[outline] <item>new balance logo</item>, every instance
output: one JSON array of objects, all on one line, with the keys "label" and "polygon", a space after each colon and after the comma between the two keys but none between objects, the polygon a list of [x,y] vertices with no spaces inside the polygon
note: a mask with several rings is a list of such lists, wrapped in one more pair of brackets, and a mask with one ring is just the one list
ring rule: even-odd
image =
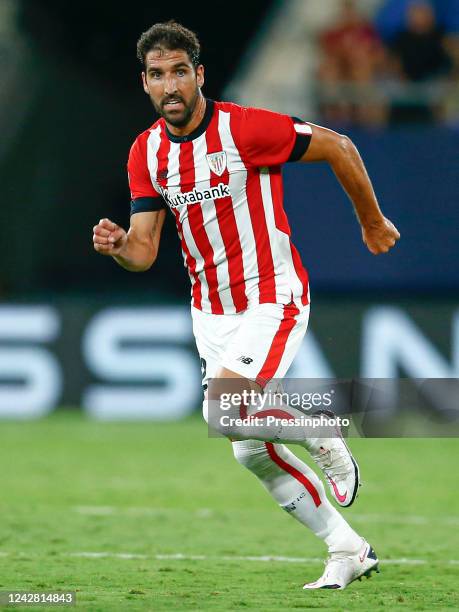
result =
[{"label": "new balance logo", "polygon": [[247,365],[251,364],[253,361],[253,359],[249,357],[242,356],[238,358],[237,361],[239,361]]},{"label": "new balance logo", "polygon": [[171,195],[167,189],[158,185],[161,194],[166,202],[171,208],[175,208],[181,205],[195,204],[207,200],[214,200],[225,197],[230,197],[230,191],[228,185],[219,182],[219,185],[215,187],[201,191],[196,188],[188,192]]}]

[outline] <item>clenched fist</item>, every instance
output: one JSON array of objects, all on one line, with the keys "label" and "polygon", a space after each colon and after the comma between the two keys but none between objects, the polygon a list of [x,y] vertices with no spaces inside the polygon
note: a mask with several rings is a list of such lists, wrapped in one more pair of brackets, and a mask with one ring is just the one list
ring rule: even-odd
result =
[{"label": "clenched fist", "polygon": [[119,255],[127,239],[127,234],[125,230],[108,219],[105,218],[100,220],[98,224],[93,227],[93,245],[95,250],[100,254],[114,256]]},{"label": "clenched fist", "polygon": [[388,252],[395,244],[400,237],[400,234],[391,221],[384,217],[379,221],[373,222],[362,227],[362,235],[363,241],[366,245],[371,253],[375,255]]}]

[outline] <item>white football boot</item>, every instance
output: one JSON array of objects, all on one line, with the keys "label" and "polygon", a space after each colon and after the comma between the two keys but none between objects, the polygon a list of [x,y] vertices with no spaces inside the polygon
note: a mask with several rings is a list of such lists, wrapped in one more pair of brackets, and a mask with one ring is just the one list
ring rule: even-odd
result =
[{"label": "white football boot", "polygon": [[[342,507],[350,507],[357,496],[360,484],[360,474],[358,466],[343,438],[340,427],[336,425],[326,426],[321,436],[328,433],[327,437],[307,438],[304,444],[313,459],[325,475],[331,493],[336,502]],[[265,393],[271,394],[271,403],[278,396],[282,397],[284,393],[282,381],[273,378],[265,388]],[[319,410],[312,416],[323,417],[335,420],[337,415],[327,410]],[[316,431],[320,437],[320,428]],[[279,407],[283,407],[281,402]]]},{"label": "white football boot", "polygon": [[359,581],[363,576],[370,578],[373,571],[379,572],[378,565],[379,561],[372,547],[362,538],[362,545],[357,553],[348,553],[344,552],[332,553],[325,563],[326,567],[324,573],[317,581],[310,583],[306,583],[302,588],[306,590],[315,589],[345,589],[349,584],[358,579]]},{"label": "white football boot", "polygon": [[[334,429],[335,437],[319,438],[310,439],[306,441],[306,446],[308,450],[315,462],[324,473],[332,495],[338,504],[342,507],[347,507],[351,506],[357,495],[360,484],[360,474],[358,465],[351,453],[342,436],[340,428],[337,425]],[[320,411],[315,415],[323,415],[332,419],[337,418],[334,413],[327,411]]]}]

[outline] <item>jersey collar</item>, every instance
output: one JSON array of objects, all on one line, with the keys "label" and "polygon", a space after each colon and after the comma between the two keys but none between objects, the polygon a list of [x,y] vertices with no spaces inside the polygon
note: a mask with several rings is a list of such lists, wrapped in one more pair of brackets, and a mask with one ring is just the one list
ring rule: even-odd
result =
[{"label": "jersey collar", "polygon": [[214,101],[206,98],[206,107],[204,116],[201,122],[191,133],[184,136],[177,136],[171,133],[168,129],[165,122],[165,129],[167,136],[171,142],[178,143],[182,143],[191,141],[197,138],[203,134],[206,130],[212,118],[214,109]]}]

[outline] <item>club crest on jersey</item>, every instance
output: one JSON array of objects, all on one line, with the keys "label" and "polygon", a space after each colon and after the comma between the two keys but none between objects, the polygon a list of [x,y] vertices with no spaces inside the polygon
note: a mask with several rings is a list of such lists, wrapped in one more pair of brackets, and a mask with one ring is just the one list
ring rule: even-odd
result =
[{"label": "club crest on jersey", "polygon": [[221,176],[226,169],[227,161],[226,151],[214,152],[216,153],[207,154],[206,157],[208,164],[210,168],[217,176]]}]

